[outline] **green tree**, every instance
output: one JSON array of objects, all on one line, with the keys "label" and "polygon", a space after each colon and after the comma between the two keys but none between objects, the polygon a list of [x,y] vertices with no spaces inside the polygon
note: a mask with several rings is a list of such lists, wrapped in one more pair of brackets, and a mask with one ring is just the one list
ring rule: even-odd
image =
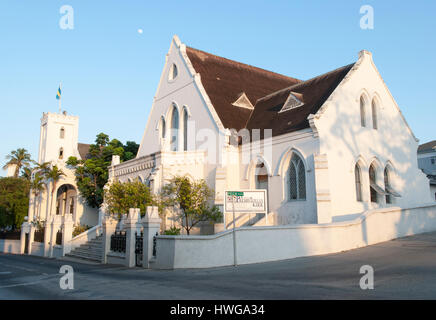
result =
[{"label": "green tree", "polygon": [[53,199],[55,195],[54,194],[58,182],[62,176],[65,176],[65,173],[55,165],[45,173],[45,177],[47,181],[51,183],[51,191],[50,210],[50,216],[52,213],[52,209]]},{"label": "green tree", "polygon": [[12,151],[9,155],[5,156],[8,161],[2,168],[6,170],[9,166],[13,165],[17,166],[15,168],[14,177],[17,178],[22,167],[29,167],[32,161],[31,156],[26,149],[22,148],[17,148],[19,149]]},{"label": "green tree", "polygon": [[109,189],[105,192],[105,199],[108,206],[109,211],[114,214],[119,214],[128,213],[130,208],[139,208],[141,212],[141,216],[145,215],[147,206],[151,205],[152,199],[149,188],[138,180],[134,180],[136,181],[123,183],[116,181],[110,185]]},{"label": "green tree", "polygon": [[29,204],[29,194],[30,184],[27,180],[20,178],[6,177],[8,178],[0,178],[0,228],[10,227],[14,230],[19,229],[24,221],[24,217],[27,216]]},{"label": "green tree", "polygon": [[[100,207],[103,202],[104,194],[104,187],[108,180],[108,167],[110,166],[113,155],[119,155],[121,160],[127,160],[123,145],[119,140],[115,139],[110,140],[108,135],[101,133],[96,136],[95,144],[90,145],[89,153],[90,155],[89,159],[84,159],[80,160],[75,157],[70,157],[67,162],[67,165],[75,171],[76,181],[80,193],[90,207]],[[133,159],[136,155],[136,152],[132,157]]]},{"label": "green tree", "polygon": [[218,221],[222,218],[222,214],[218,207],[210,204],[214,194],[214,190],[208,187],[205,181],[203,180],[192,181],[186,177],[176,176],[170,180],[170,182],[163,187],[158,197],[157,201],[160,208],[167,207],[173,207],[177,213],[177,217],[188,235],[194,226],[203,221],[209,221],[214,222]]},{"label": "green tree", "polygon": [[45,188],[44,176],[43,176],[38,172],[36,172],[33,178],[30,183],[30,189],[32,193],[34,196],[34,211],[33,215],[34,219],[36,218],[36,214],[37,200],[39,196],[41,193]]}]

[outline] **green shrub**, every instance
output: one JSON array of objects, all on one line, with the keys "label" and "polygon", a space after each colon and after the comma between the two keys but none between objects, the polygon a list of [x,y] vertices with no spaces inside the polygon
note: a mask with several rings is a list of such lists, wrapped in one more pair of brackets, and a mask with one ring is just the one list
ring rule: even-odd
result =
[{"label": "green shrub", "polygon": [[74,237],[86,231],[91,228],[91,227],[87,225],[83,225],[77,224],[76,226],[75,224],[72,235]]},{"label": "green shrub", "polygon": [[180,235],[180,230],[182,229],[178,228],[177,228],[173,226],[169,229],[164,231],[163,234],[166,235]]}]

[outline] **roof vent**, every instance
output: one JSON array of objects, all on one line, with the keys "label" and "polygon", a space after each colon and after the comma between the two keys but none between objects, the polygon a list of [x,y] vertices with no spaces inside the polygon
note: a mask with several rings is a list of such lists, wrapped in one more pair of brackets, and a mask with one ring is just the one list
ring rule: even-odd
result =
[{"label": "roof vent", "polygon": [[234,102],[231,104],[234,106],[248,109],[253,110],[254,108],[250,101],[246,95],[245,92],[243,92],[239,94],[238,99]]},{"label": "roof vent", "polygon": [[293,92],[291,91],[288,97],[283,106],[279,112],[283,112],[300,107],[304,105],[304,102],[302,101],[303,97],[303,95],[299,93]]}]

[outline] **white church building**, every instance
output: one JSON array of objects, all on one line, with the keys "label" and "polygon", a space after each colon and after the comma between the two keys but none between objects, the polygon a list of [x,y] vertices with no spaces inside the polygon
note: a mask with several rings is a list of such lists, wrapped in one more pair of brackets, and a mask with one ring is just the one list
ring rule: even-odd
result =
[{"label": "white church building", "polygon": [[404,208],[431,202],[428,179],[417,166],[417,140],[373,62],[371,52],[360,51],[356,62],[308,80],[301,80],[272,72],[217,56],[187,46],[174,36],[168,53],[137,157],[123,163],[113,161],[109,174],[110,178],[123,182],[137,178],[148,184],[155,194],[173,175],[186,175],[194,179],[204,179],[215,191],[215,204],[223,206],[224,190],[255,189],[267,189],[269,223],[273,225],[326,223],[351,219],[370,209],[394,206]]},{"label": "white church building", "polygon": [[[200,268],[263,262],[344,251],[408,235],[436,230],[436,206],[430,194],[429,180],[418,166],[417,152],[418,142],[374,64],[371,53],[362,50],[355,62],[308,80],[300,80],[210,54],[187,46],[173,36],[136,159],[120,163],[119,157],[114,156],[109,171],[108,185],[116,180],[123,182],[138,179],[149,186],[155,195],[175,175],[204,180],[215,192],[213,203],[223,208],[225,191],[266,189],[267,213],[241,214],[235,218],[237,228],[231,229],[233,218],[230,212],[225,213],[223,222],[202,225],[189,236],[156,235],[175,223],[170,211],[162,223],[155,207],[148,207],[144,218],[133,207],[121,222],[106,214],[105,204],[98,210],[87,206],[78,192],[73,171],[64,163],[71,155],[85,160],[90,145],[78,143],[78,118],[64,113],[43,113],[38,163],[51,162],[65,172],[53,193],[55,201],[51,201],[51,184],[37,199],[31,194],[28,222],[36,218],[47,221],[44,238],[37,241],[35,228],[25,221],[17,252],[59,257],[67,255],[107,263],[118,263],[132,266],[140,261],[144,268]],[[72,224],[95,226],[72,238]],[[122,235],[116,233],[116,228],[125,230],[123,253],[118,252],[117,242]],[[144,249],[140,260],[136,252],[136,244],[141,243]],[[138,238],[137,233],[141,228],[144,234]]]}]

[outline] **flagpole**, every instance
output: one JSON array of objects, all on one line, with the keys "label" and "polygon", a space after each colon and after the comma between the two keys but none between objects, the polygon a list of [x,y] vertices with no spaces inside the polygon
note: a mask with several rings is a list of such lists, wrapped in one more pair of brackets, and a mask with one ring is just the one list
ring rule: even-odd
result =
[{"label": "flagpole", "polygon": [[[62,92],[59,98],[59,114],[61,114],[61,98]],[[61,86],[61,81],[59,87],[61,92],[62,89]]]}]

